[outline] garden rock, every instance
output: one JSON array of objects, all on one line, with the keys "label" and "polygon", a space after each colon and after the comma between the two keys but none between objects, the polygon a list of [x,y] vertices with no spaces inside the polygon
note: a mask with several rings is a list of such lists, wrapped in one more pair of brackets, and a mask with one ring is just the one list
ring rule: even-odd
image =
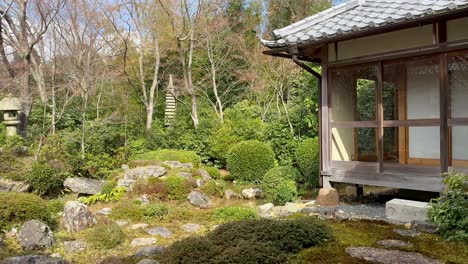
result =
[{"label": "garden rock", "polygon": [[363,260],[374,263],[389,264],[400,263],[423,264],[443,264],[440,261],[433,259],[427,257],[419,253],[407,252],[396,250],[392,250],[382,249],[367,247],[347,247],[346,252],[351,256]]},{"label": "garden rock", "polygon": [[31,220],[24,223],[19,233],[19,241],[22,247],[29,250],[39,248],[52,246],[55,242],[52,231],[50,229],[47,225],[37,220]]},{"label": "garden rock", "polygon": [[117,225],[121,226],[121,227],[126,225],[129,223],[127,221],[119,220],[115,221],[114,221]]},{"label": "garden rock", "polygon": [[69,188],[72,192],[76,193],[87,194],[93,195],[101,192],[103,187],[106,183],[103,181],[92,179],[80,177],[75,177],[77,178],[68,178],[63,182],[64,187]]},{"label": "garden rock", "polygon": [[203,179],[198,178],[197,180],[196,178],[196,184],[198,188],[203,186],[205,183]]},{"label": "garden rock", "polygon": [[168,228],[162,227],[153,227],[155,228],[148,229],[147,232],[148,234],[153,235],[159,236],[165,238],[170,238],[174,235],[173,234]]},{"label": "garden rock", "polygon": [[132,180],[143,179],[147,179],[151,177],[160,177],[166,174],[167,173],[167,169],[161,166],[151,165],[153,166],[137,167],[132,169],[126,170],[123,179]]},{"label": "garden rock", "polygon": [[178,172],[178,174],[177,175],[186,179],[191,179],[193,178],[193,174],[188,172]]},{"label": "garden rock", "polygon": [[316,207],[306,207],[302,209],[301,208],[301,213],[308,214],[318,214],[325,217],[334,217],[336,213],[337,209],[336,207],[318,206]]},{"label": "garden rock", "polygon": [[438,228],[436,224],[426,222],[416,221],[412,221],[411,224],[411,229],[415,230],[416,231],[434,234],[438,232]]},{"label": "garden rock", "polygon": [[117,186],[119,187],[123,187],[127,189],[130,189],[131,190],[133,185],[136,183],[136,180],[130,179],[119,179],[117,182]]},{"label": "garden rock", "polygon": [[271,218],[270,210],[274,207],[274,204],[272,203],[268,203],[266,204],[265,204],[258,206],[260,214],[261,217],[266,218]]},{"label": "garden rock", "polygon": [[110,215],[112,211],[112,208],[103,208],[96,213],[100,214],[105,215]]},{"label": "garden rock", "polygon": [[132,240],[131,245],[132,247],[136,247],[147,246],[155,244],[157,241],[157,239],[155,238],[136,238]]},{"label": "garden rock", "polygon": [[404,237],[416,237],[420,235],[421,233],[417,231],[413,230],[396,229],[393,229],[394,232]]},{"label": "garden rock", "polygon": [[413,246],[413,244],[408,242],[403,241],[399,240],[389,239],[387,240],[381,240],[377,242],[377,244],[386,248],[408,248]]},{"label": "garden rock", "polygon": [[133,230],[145,228],[149,227],[148,226],[148,224],[144,223],[137,223],[139,224],[134,224],[128,227],[128,229]]},{"label": "garden rock", "polygon": [[30,189],[30,185],[26,183],[18,181],[13,181],[8,179],[4,179],[0,178],[0,192],[26,192]]},{"label": "garden rock", "polygon": [[210,198],[204,194],[201,193],[196,191],[192,191],[188,196],[187,198],[190,202],[193,205],[199,208],[206,209],[211,207],[212,205]]},{"label": "garden rock", "polygon": [[262,190],[261,190],[257,188],[248,188],[250,189],[246,189],[242,190],[242,195],[244,199],[257,199],[262,197]]},{"label": "garden rock", "polygon": [[136,264],[159,264],[159,262],[155,260],[151,259],[144,259],[140,261]]},{"label": "garden rock", "polygon": [[238,199],[242,196],[237,193],[231,190],[226,190],[224,193],[224,197],[228,200],[234,199]]},{"label": "garden rock", "polygon": [[337,190],[333,188],[322,188],[319,190],[319,194],[316,200],[316,204],[323,206],[337,206],[339,203],[339,195]]},{"label": "garden rock", "polygon": [[178,161],[164,161],[163,163],[173,169],[175,168],[186,169],[193,169],[193,164],[191,163],[182,163]]},{"label": "garden rock", "polygon": [[202,169],[198,169],[196,172],[196,176],[197,175],[201,176],[204,181],[208,181],[213,179],[212,178],[210,175],[206,170]]},{"label": "garden rock", "polygon": [[197,224],[191,223],[187,223],[189,224],[182,225],[181,228],[182,229],[187,232],[191,232],[192,233],[200,231],[203,227],[203,226]]},{"label": "garden rock", "polygon": [[140,257],[138,258],[145,257],[152,257],[161,254],[165,251],[166,248],[162,246],[145,246],[138,250],[134,255],[136,257]]},{"label": "garden rock", "polygon": [[70,201],[65,204],[63,215],[63,224],[65,228],[68,232],[76,231],[80,231],[89,228],[93,226],[97,223],[94,215],[90,212],[85,204],[80,203],[76,201]]},{"label": "garden rock", "polygon": [[285,205],[285,207],[288,211],[292,213],[296,213],[300,212],[304,207],[305,209],[305,205],[301,203],[295,203],[287,202]]},{"label": "garden rock", "polygon": [[72,241],[65,241],[64,244],[65,253],[69,254],[72,253],[81,252],[87,249],[87,243],[81,240],[74,240]]},{"label": "garden rock", "polygon": [[271,209],[270,214],[272,218],[280,218],[289,216],[293,214],[294,213],[290,212],[286,206],[276,206]]},{"label": "garden rock", "polygon": [[3,260],[2,264],[66,264],[67,262],[61,259],[48,257],[47,256],[39,255],[26,255],[24,256],[20,256],[8,258]]},{"label": "garden rock", "polygon": [[150,204],[150,199],[149,201],[148,195],[144,194],[141,196],[140,196],[138,200],[140,201],[142,205],[146,205]]}]

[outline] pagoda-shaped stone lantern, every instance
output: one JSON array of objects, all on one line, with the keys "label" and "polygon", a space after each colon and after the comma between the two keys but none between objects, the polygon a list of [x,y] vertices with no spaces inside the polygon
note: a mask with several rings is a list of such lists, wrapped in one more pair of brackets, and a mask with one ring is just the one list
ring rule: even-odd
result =
[{"label": "pagoda-shaped stone lantern", "polygon": [[3,123],[6,127],[6,136],[13,136],[17,135],[17,129],[18,125],[20,122],[18,118],[18,113],[21,109],[21,103],[19,99],[19,98],[14,97],[10,94],[3,98],[0,102],[0,111],[3,111]]}]

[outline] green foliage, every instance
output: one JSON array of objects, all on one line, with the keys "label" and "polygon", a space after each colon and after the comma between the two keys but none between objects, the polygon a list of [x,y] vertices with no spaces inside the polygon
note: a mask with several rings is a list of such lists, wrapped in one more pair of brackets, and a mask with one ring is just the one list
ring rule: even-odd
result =
[{"label": "green foliage", "polygon": [[260,183],[260,182],[267,171],[275,166],[275,158],[273,150],[267,145],[258,141],[245,141],[237,144],[228,151],[227,158],[228,167],[233,178],[241,182]]},{"label": "green foliage", "polygon": [[319,144],[317,138],[310,138],[302,141],[298,147],[295,156],[297,164],[302,175],[302,178],[298,179],[298,182],[302,183],[307,187],[318,188],[319,184],[319,173],[320,169],[319,156]]},{"label": "green foliage", "polygon": [[132,203],[128,201],[124,201],[116,205],[112,211],[110,215],[110,218],[114,220],[124,220],[136,222],[139,221],[144,218],[144,212],[139,204]]},{"label": "green foliage", "polygon": [[452,171],[444,175],[444,182],[447,187],[443,197],[431,200],[429,213],[431,220],[439,226],[439,231],[443,237],[449,240],[459,240],[468,242],[468,175],[461,172]]},{"label": "green foliage", "polygon": [[54,195],[58,194],[62,192],[63,184],[64,181],[68,175],[65,173],[63,173],[61,167],[59,163],[55,164],[57,167],[48,164],[42,163],[34,163],[31,170],[28,174],[27,178],[32,190],[37,194],[41,196],[48,195]]},{"label": "green foliage", "polygon": [[194,183],[182,177],[178,176],[168,176],[164,181],[167,188],[167,199],[172,200],[185,200],[193,187],[194,187]]},{"label": "green foliage", "polygon": [[115,187],[113,188],[109,191],[110,186],[105,189],[103,188],[102,192],[97,194],[86,197],[82,197],[79,199],[81,203],[88,204],[93,204],[99,202],[106,202],[104,203],[115,202],[120,201],[123,197],[125,195],[126,189],[125,187]]},{"label": "green foliage", "polygon": [[145,219],[150,220],[155,218],[159,220],[161,220],[168,214],[169,210],[168,206],[164,204],[151,204],[144,206],[143,211],[144,220]]},{"label": "green foliage", "polygon": [[295,180],[297,179],[300,174],[295,168],[288,166],[283,166],[270,169],[265,175],[262,182],[262,189],[267,199],[271,201],[276,205],[283,205],[287,202],[290,202],[297,198],[298,193]]},{"label": "green foliage", "polygon": [[149,195],[152,197],[156,198],[156,199],[164,201],[168,199],[168,188],[165,182],[158,178],[151,178],[146,181],[137,181],[133,188],[133,191],[138,194],[143,195],[141,194]]},{"label": "green foliage", "polygon": [[266,124],[265,134],[265,138],[275,153],[276,158],[279,162],[280,165],[292,165],[294,160],[295,153],[298,143],[298,141],[286,123],[278,121],[274,121]]},{"label": "green foliage", "polygon": [[239,221],[245,219],[254,219],[258,217],[257,209],[253,208],[247,208],[234,206],[232,207],[227,207],[219,208],[214,211],[213,217],[215,221],[220,222],[224,222]]},{"label": "green foliage", "polygon": [[201,191],[206,194],[209,195],[222,198],[224,194],[225,189],[225,185],[223,182],[219,182],[214,180],[209,180],[211,181],[208,181],[201,187],[200,188]]},{"label": "green foliage", "polygon": [[177,242],[168,247],[166,251],[158,260],[162,263],[192,263],[196,264],[201,263],[213,264],[228,263],[286,263],[289,257],[303,249],[322,244],[331,239],[332,237],[330,228],[321,220],[314,218],[300,218],[293,220],[269,220],[265,219],[257,220],[246,220],[231,222],[221,225],[205,237],[188,238]]},{"label": "green foliage", "polygon": [[84,231],[84,239],[94,247],[98,249],[111,249],[123,243],[126,237],[122,229],[119,225],[114,223],[108,224],[100,225],[90,229]]},{"label": "green foliage", "polygon": [[54,200],[49,200],[47,203],[47,207],[48,207],[50,214],[51,212],[52,217],[56,216],[61,212],[63,211],[64,207],[64,202],[61,202],[63,201],[56,199],[52,199]]},{"label": "green foliage", "polygon": [[4,192],[0,192],[0,229],[8,229],[14,226],[21,226],[24,222],[35,219],[49,224],[53,224],[50,218],[51,215],[47,203],[42,199],[34,194],[26,193]]},{"label": "green foliage", "polygon": [[195,167],[199,167],[201,164],[201,159],[195,152],[191,151],[180,150],[168,149],[162,149],[160,150],[152,151],[136,155],[131,159],[136,160],[148,160],[171,161],[178,161],[184,163],[192,163]]},{"label": "green foliage", "polygon": [[203,167],[213,179],[220,179],[221,177],[221,175],[219,169],[215,167],[209,166],[205,167]]}]

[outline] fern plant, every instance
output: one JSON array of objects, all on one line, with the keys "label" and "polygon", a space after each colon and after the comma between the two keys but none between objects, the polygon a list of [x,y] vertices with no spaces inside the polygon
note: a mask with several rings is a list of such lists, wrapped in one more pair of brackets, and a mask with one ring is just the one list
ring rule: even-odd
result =
[{"label": "fern plant", "polygon": [[89,205],[89,204],[93,204],[99,202],[106,202],[104,203],[112,202],[116,202],[120,200],[124,195],[126,191],[126,187],[117,187],[115,188],[114,188],[110,191],[106,193],[99,193],[88,197],[84,197],[80,198],[80,202]]}]

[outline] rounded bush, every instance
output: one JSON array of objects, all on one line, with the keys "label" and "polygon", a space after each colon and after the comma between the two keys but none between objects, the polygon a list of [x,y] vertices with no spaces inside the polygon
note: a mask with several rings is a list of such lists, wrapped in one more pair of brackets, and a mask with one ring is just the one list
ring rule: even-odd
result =
[{"label": "rounded bush", "polygon": [[227,164],[232,178],[241,182],[256,183],[260,183],[263,177],[267,171],[275,166],[275,155],[271,147],[258,141],[245,141],[237,144],[230,149],[227,155]]},{"label": "rounded bush", "polygon": [[106,224],[97,226],[91,229],[86,230],[84,234],[86,241],[91,244],[98,249],[110,249],[114,248],[122,243],[125,239],[125,235],[122,229],[119,225],[114,223],[110,224]]},{"label": "rounded bush", "polygon": [[317,188],[319,187],[319,173],[320,169],[319,154],[319,143],[317,138],[310,138],[302,141],[298,148],[297,147],[295,158],[296,158],[296,162],[302,175],[302,176],[298,181],[308,187]]},{"label": "rounded bush", "polygon": [[66,178],[66,174],[62,173],[59,168],[55,168],[47,164],[43,163],[36,163],[32,166],[32,170],[28,174],[27,178],[32,190],[37,194],[41,196],[48,195],[53,195],[57,194],[61,192],[63,187],[63,183]]},{"label": "rounded bush", "polygon": [[290,202],[297,198],[298,193],[295,180],[297,179],[300,174],[296,169],[290,166],[283,166],[270,169],[265,175],[262,182],[262,189],[266,198],[271,201],[276,205],[283,205],[287,202]]},{"label": "rounded bush", "polygon": [[19,226],[23,224],[24,222],[35,219],[52,225],[52,221],[50,218],[51,214],[48,207],[47,202],[34,194],[26,193],[0,192],[0,229],[8,229],[15,225]]}]

